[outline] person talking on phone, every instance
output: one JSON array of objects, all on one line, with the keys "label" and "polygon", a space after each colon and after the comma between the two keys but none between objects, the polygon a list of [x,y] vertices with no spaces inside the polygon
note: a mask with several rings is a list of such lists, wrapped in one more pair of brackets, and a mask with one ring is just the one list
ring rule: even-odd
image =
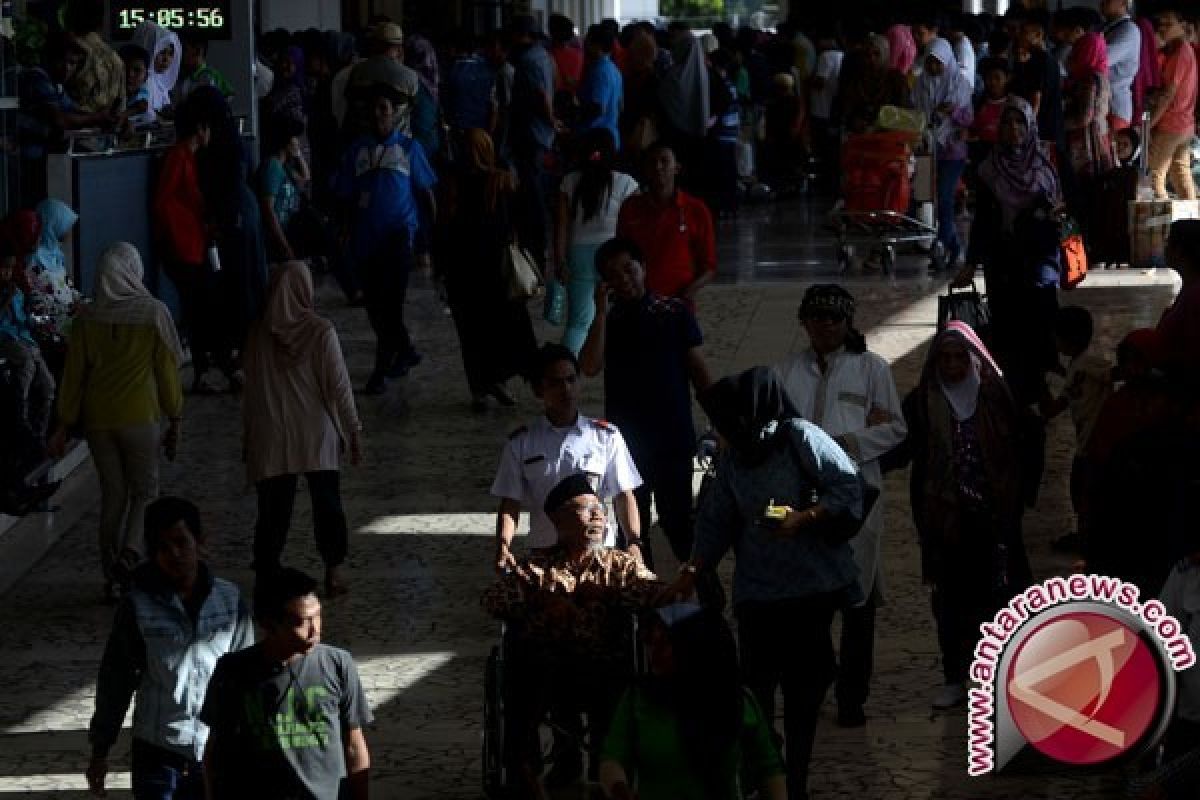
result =
[{"label": "person talking on phone", "polygon": [[[52,455],[62,455],[69,430],[82,428],[97,471],[101,493],[99,540],[106,599],[113,600],[118,587],[127,587],[134,568],[143,560],[143,515],[147,504],[158,495],[159,447],[164,448],[167,459],[174,460],[179,446],[183,401],[179,378],[182,351],[169,310],[143,285],[143,263],[137,248],[122,241],[109,247],[100,257],[95,280],[94,301],[84,307],[72,324],[58,399],[59,426],[47,447]],[[169,421],[164,431],[163,418]]]},{"label": "person talking on phone", "polygon": [[721,449],[714,482],[704,496],[697,515],[692,555],[661,599],[664,603],[692,595],[699,571],[715,567],[731,548],[736,556],[732,601],[737,623],[744,678],[768,720],[774,720],[776,689],[782,688],[784,703],[784,747],[789,798],[806,798],[809,766],[819,710],[836,670],[830,627],[835,610],[861,601],[857,567],[848,541],[831,533],[838,519],[863,519],[864,485],[853,461],[829,435],[797,414],[774,370],[761,366],[717,381],[699,399],[720,437]]},{"label": "person talking on phone", "polygon": [[[700,393],[712,383],[702,350],[703,336],[695,317],[684,302],[647,291],[641,248],[631,241],[614,237],[598,247],[594,260],[601,280],[595,291],[596,313],[580,354],[581,371],[590,378],[604,371],[605,414],[622,432],[644,483],[633,492],[637,499],[639,520],[649,521],[652,496],[662,529],[680,563],[690,557],[692,546],[692,480],[696,435],[692,417],[691,388]],[[647,565],[654,568],[650,549],[642,551]]]}]

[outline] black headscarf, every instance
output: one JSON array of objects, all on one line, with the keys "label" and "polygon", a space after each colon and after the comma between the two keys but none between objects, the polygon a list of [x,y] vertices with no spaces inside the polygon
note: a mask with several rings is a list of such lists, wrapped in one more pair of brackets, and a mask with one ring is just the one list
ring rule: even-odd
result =
[{"label": "black headscarf", "polygon": [[700,403],[715,428],[730,444],[737,460],[747,466],[755,466],[763,462],[777,446],[779,427],[770,423],[801,416],[790,400],[775,371],[767,367],[757,366],[737,375],[723,378],[707,389],[700,398]]}]

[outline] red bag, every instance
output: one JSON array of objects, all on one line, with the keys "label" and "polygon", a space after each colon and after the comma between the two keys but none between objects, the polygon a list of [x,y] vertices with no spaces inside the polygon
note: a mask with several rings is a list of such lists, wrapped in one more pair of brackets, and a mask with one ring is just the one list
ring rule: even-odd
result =
[{"label": "red bag", "polygon": [[908,172],[908,163],[911,151],[907,134],[892,132],[856,135],[849,137],[843,147],[842,155],[844,208],[849,211],[892,211],[902,214],[907,213],[911,197],[911,184]]}]

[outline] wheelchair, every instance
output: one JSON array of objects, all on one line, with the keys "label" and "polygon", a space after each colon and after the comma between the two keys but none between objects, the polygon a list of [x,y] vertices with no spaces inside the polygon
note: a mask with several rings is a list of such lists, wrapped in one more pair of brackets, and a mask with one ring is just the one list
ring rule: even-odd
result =
[{"label": "wheelchair", "polygon": [[[510,639],[507,624],[501,623],[500,642],[492,647],[485,664],[482,738],[482,787],[485,798],[506,798],[511,779],[505,757],[506,717],[505,701],[506,689],[506,671],[509,665],[508,648]],[[635,678],[646,673],[646,656],[639,632],[639,619],[637,614],[630,614],[632,674]],[[554,723],[551,714],[542,719],[539,732],[544,734],[549,731],[570,740],[572,746],[587,752],[591,750],[590,731],[585,728],[582,737]],[[543,769],[552,763],[554,754],[543,734],[541,762]]]}]

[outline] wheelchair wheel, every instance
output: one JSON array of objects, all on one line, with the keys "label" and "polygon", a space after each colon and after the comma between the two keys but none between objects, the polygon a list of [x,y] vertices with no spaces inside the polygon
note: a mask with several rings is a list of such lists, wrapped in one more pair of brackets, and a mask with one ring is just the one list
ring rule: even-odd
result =
[{"label": "wheelchair wheel", "polygon": [[485,671],[485,692],[483,713],[482,774],[484,795],[489,798],[501,798],[505,795],[504,736],[503,667],[501,646],[494,646],[488,658]]}]

